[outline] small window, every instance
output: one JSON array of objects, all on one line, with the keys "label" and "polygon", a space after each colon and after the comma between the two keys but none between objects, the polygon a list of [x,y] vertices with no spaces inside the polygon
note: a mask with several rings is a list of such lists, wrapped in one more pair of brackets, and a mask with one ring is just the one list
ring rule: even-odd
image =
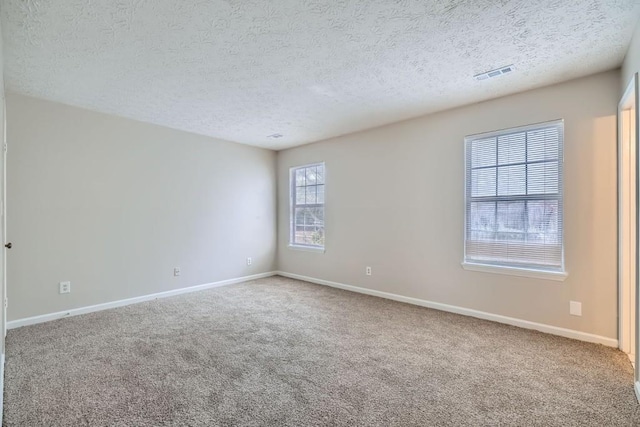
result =
[{"label": "small window", "polygon": [[290,245],[299,246],[323,249],[325,244],[324,225],[325,181],[325,168],[324,163],[292,168],[290,172],[291,203],[290,222]]},{"label": "small window", "polygon": [[545,123],[473,136],[465,138],[466,175],[465,263],[481,264],[564,273],[563,233],[563,121]]}]

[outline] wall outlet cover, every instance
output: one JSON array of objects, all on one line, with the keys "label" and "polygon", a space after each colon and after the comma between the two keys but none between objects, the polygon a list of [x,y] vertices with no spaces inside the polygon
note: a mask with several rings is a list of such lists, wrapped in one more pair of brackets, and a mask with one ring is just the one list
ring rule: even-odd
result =
[{"label": "wall outlet cover", "polygon": [[581,316],[582,314],[582,306],[581,302],[574,301],[570,301],[570,314],[576,316]]},{"label": "wall outlet cover", "polygon": [[65,281],[63,282],[59,282],[59,293],[61,294],[70,293],[71,291],[71,282],[69,281]]}]

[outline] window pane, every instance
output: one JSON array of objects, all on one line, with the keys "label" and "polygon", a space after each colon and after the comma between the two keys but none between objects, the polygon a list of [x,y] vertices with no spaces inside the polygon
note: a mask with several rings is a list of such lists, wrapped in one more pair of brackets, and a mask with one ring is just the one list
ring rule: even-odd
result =
[{"label": "window pane", "polygon": [[477,231],[495,231],[496,205],[494,202],[472,202],[470,208],[470,214],[468,219],[469,223],[469,229]]},{"label": "window pane", "polygon": [[305,170],[304,168],[300,168],[295,171],[296,186],[304,186],[305,184]]},{"label": "window pane", "polygon": [[300,224],[304,224],[304,209],[306,208],[296,208],[295,211],[295,223],[296,225]]},{"label": "window pane", "polygon": [[501,164],[520,163],[525,162],[525,133],[523,132],[498,137],[498,163]]},{"label": "window pane", "polygon": [[303,231],[304,229],[305,217],[305,212],[304,208],[296,208],[295,217],[295,225],[296,231]]},{"label": "window pane", "polygon": [[471,191],[472,197],[496,196],[496,168],[488,168],[484,169],[473,170],[471,175],[472,186]]},{"label": "window pane", "polygon": [[317,203],[319,204],[323,204],[325,203],[324,196],[324,185],[318,185],[317,188]]},{"label": "window pane", "polygon": [[559,175],[558,164],[556,160],[551,162],[540,163],[528,165],[528,194],[558,194]]},{"label": "window pane", "polygon": [[306,168],[306,185],[315,185],[316,183],[316,167],[310,167]]},{"label": "window pane", "polygon": [[525,240],[525,201],[518,201],[516,202],[497,202],[497,228],[498,232],[497,240],[516,241]]},{"label": "window pane", "polygon": [[316,180],[317,184],[324,184],[324,167],[325,166],[321,165],[317,167],[316,176]]},{"label": "window pane", "polygon": [[312,213],[309,208],[305,208],[305,218],[304,222],[305,226],[310,226],[314,225],[315,221],[314,217]]},{"label": "window pane", "polygon": [[305,193],[306,195],[305,187],[296,187],[296,199],[295,201],[297,205],[300,205],[305,204]]},{"label": "window pane", "polygon": [[324,245],[324,208],[305,208],[305,228],[307,241],[306,244],[320,245]]},{"label": "window pane", "polygon": [[468,239],[476,241],[491,240],[495,238],[495,212],[496,204],[493,202],[472,202],[470,208],[468,219],[468,224],[469,230],[468,235]]},{"label": "window pane", "polygon": [[493,138],[476,140],[471,143],[471,167],[475,167],[492,166],[496,165],[496,138]]},{"label": "window pane", "polygon": [[559,202],[556,200],[541,200],[539,201],[529,201],[527,206],[528,216],[528,240],[536,242],[559,244],[558,238],[560,234],[559,211]]},{"label": "window pane", "polygon": [[559,134],[558,129],[554,127],[527,132],[528,145],[527,146],[527,161],[531,162],[535,161],[554,160],[559,158]]},{"label": "window pane", "polygon": [[314,208],[306,208],[308,222],[305,223],[308,225],[313,225],[317,227],[324,227],[324,207],[316,207]]},{"label": "window pane", "polygon": [[293,235],[293,243],[303,243],[304,241],[305,230],[304,227],[305,213],[304,208],[296,208],[294,216],[295,216],[294,221],[293,228],[294,226]]},{"label": "window pane", "polygon": [[294,233],[294,243],[309,245],[315,245],[324,246],[324,208],[320,207],[321,208],[296,208],[295,214]]},{"label": "window pane", "polygon": [[519,165],[515,166],[498,167],[498,195],[502,196],[507,195],[522,195],[526,194],[526,165]]},{"label": "window pane", "polygon": [[307,186],[306,189],[306,204],[316,204],[316,186]]}]

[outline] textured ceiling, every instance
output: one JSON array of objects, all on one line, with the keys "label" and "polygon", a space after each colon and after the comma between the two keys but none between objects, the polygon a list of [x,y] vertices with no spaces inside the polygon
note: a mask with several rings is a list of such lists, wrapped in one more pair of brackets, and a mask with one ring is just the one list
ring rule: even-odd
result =
[{"label": "textured ceiling", "polygon": [[[275,1],[253,0],[2,0],[1,11],[5,46],[5,79],[10,91],[242,143],[276,149],[291,147],[460,105],[488,99],[613,68],[621,64],[640,13],[640,0],[285,0]],[[474,74],[515,63],[514,73],[483,81],[474,80]],[[267,138],[274,133],[283,134],[282,139]]]}]

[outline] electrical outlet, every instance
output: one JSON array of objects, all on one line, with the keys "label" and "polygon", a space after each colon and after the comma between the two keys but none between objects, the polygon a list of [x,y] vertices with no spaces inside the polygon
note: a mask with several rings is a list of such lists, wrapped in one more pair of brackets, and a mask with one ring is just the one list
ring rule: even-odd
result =
[{"label": "electrical outlet", "polygon": [[582,307],[581,302],[571,301],[570,302],[570,314],[576,316],[581,316],[582,314]]},{"label": "electrical outlet", "polygon": [[365,272],[367,276],[371,276],[372,274],[372,268],[369,266],[367,266],[365,270]]},{"label": "electrical outlet", "polygon": [[174,276],[176,277],[181,275],[181,271],[180,267],[174,267]]},{"label": "electrical outlet", "polygon": [[247,266],[251,266],[252,264],[252,258],[250,257],[249,256],[246,260]]},{"label": "electrical outlet", "polygon": [[59,293],[61,294],[70,293],[71,291],[71,282],[69,281],[65,281],[63,282],[59,282]]}]

